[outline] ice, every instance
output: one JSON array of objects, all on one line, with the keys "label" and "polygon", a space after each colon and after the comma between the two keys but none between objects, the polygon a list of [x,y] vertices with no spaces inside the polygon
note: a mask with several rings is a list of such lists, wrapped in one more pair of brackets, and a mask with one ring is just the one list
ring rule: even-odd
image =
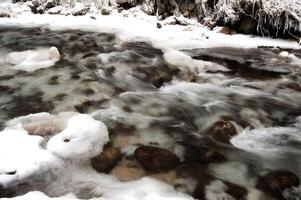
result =
[{"label": "ice", "polygon": [[34,71],[38,69],[50,67],[54,65],[60,58],[60,54],[57,48],[55,47],[51,47],[49,48],[43,48],[18,52],[14,52],[10,53],[6,56],[6,62],[13,65],[13,69],[26,71],[30,72]]}]

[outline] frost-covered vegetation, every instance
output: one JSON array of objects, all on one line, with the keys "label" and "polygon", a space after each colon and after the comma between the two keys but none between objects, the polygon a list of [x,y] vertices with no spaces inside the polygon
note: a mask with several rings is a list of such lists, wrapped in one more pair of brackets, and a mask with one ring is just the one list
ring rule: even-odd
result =
[{"label": "frost-covered vegetation", "polygon": [[[203,16],[201,17],[207,17],[212,18],[214,22],[218,23],[222,23],[234,25],[239,24],[246,23],[254,21],[256,25],[256,31],[265,35],[269,35],[269,34],[277,36],[282,33],[295,34],[300,33],[301,27],[300,25],[301,21],[301,1],[295,0],[285,0],[287,1],[279,0],[224,0],[222,1],[216,1],[213,5],[215,6],[208,12],[202,5],[201,13]],[[203,5],[211,1],[206,1],[202,0],[200,3]]]},{"label": "frost-covered vegetation", "polygon": [[[200,21],[212,26],[219,25],[229,25],[244,33],[255,32],[265,35],[281,36],[289,34],[297,37],[301,30],[300,22],[301,18],[301,1],[297,0],[219,0],[186,0],[182,1],[178,0],[169,0],[171,7],[174,7],[174,14],[182,13],[188,15],[196,15]],[[155,3],[160,14],[160,9],[166,5],[166,1],[155,0]]]},{"label": "frost-covered vegetation", "polygon": [[[53,5],[61,5],[69,8],[74,7],[77,2],[85,5],[90,12],[97,10],[101,11],[105,9],[104,13],[109,14],[112,10],[127,9],[134,7],[136,7],[142,10],[149,15],[157,15],[160,19],[175,16],[183,15],[189,18],[196,18],[202,23],[212,28],[216,26],[227,26],[238,32],[248,34],[256,34],[279,37],[287,37],[299,39],[301,34],[301,0],[32,0],[39,2],[54,2]],[[13,2],[18,2],[22,0],[13,0]],[[38,9],[36,12],[41,13],[42,11]]]}]

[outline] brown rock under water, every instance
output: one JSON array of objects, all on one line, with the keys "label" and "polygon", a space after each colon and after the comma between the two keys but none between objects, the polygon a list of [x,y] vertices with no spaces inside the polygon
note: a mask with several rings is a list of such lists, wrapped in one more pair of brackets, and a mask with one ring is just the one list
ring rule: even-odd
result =
[{"label": "brown rock under water", "polygon": [[91,159],[91,162],[93,167],[96,171],[101,172],[107,173],[111,171],[111,170],[120,160],[122,156],[121,151],[118,149],[114,147],[107,147],[97,156]]},{"label": "brown rock under water", "polygon": [[292,187],[296,187],[300,185],[300,181],[296,174],[292,172],[284,170],[276,170],[274,171],[270,171],[263,175],[262,175],[258,178],[256,187],[259,189],[272,195],[279,199],[284,199],[282,195],[282,192],[286,189]]},{"label": "brown rock under water", "polygon": [[205,200],[206,198],[207,187],[211,185],[214,181],[221,181],[226,187],[226,188],[223,192],[229,195],[235,199],[236,200],[242,200],[246,199],[247,193],[248,195],[248,190],[245,188],[241,186],[216,178],[212,176],[207,174],[203,174],[200,178],[199,176],[199,180],[198,184],[193,193],[193,197],[200,200]]},{"label": "brown rock under water", "polygon": [[237,134],[236,128],[234,126],[230,121],[222,120],[220,120],[216,122],[209,128],[208,133],[208,134],[214,141],[225,144],[230,144],[230,139]]},{"label": "brown rock under water", "polygon": [[150,171],[160,171],[169,170],[174,168],[180,164],[180,161],[178,157],[173,153],[165,149],[159,148],[160,147],[148,146],[141,146],[136,149],[135,153],[135,157],[145,170]]}]

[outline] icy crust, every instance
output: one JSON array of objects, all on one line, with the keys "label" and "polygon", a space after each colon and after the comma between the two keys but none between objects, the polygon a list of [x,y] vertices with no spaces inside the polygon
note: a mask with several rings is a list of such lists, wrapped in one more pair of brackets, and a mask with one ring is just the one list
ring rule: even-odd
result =
[{"label": "icy crust", "polygon": [[60,58],[60,54],[57,48],[55,47],[51,47],[49,48],[42,48],[33,50],[29,50],[20,52],[12,52],[7,55],[5,59],[5,61],[9,64],[13,65],[12,67],[13,69],[25,71],[30,72],[34,71],[38,69],[50,67],[54,65]]},{"label": "icy crust", "polygon": [[[47,113],[41,113],[20,117],[7,122],[7,128],[0,132],[0,184],[5,188],[16,188],[18,192],[18,186],[26,183],[27,187],[23,196],[19,196],[11,199],[37,199],[41,200],[52,199],[79,199],[116,200],[122,199],[131,200],[149,200],[153,199],[164,200],[170,199],[177,200],[188,200],[192,198],[182,193],[177,192],[170,186],[150,178],[145,178],[132,182],[123,183],[111,176],[101,174],[93,170],[90,163],[90,159],[100,153],[105,143],[109,142],[107,127],[101,122],[93,119],[90,115],[71,112],[67,112],[56,115],[51,115]],[[57,133],[53,132],[48,141],[43,137],[39,136],[44,131],[49,132],[49,129],[38,129],[42,126],[48,126],[58,130],[62,130]]]}]

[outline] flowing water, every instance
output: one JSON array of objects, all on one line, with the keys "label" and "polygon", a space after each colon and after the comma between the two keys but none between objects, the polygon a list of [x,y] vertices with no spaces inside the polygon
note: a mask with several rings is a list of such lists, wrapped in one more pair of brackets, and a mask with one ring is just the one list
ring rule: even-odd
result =
[{"label": "flowing water", "polygon": [[[0,123],[1,129],[5,127],[5,122],[16,117],[39,112],[59,113],[65,111],[74,111],[82,113],[89,113],[96,119],[103,121],[109,128],[112,140],[126,151],[130,151],[131,147],[143,144],[159,146],[173,151],[183,160],[193,156],[196,149],[208,148],[213,149],[226,157],[228,162],[198,166],[199,170],[207,171],[220,178],[242,185],[250,185],[255,176],[265,169],[283,169],[292,171],[301,178],[301,98],[301,76],[300,66],[301,52],[294,50],[286,50],[275,48],[239,49],[231,48],[220,48],[185,50],[181,51],[197,61],[206,61],[204,65],[220,67],[197,70],[168,62],[163,51],[145,42],[122,42],[112,34],[75,31],[53,31],[36,28],[28,29],[0,28],[0,55],[1,59],[0,82]],[[15,52],[56,46],[62,56],[54,66],[30,72],[12,69],[12,65],[5,62],[4,57],[11,52]],[[209,138],[208,131],[215,122],[221,119],[231,121],[240,134],[233,137],[228,145]],[[175,55],[168,59],[178,59]],[[221,65],[228,70],[220,70]]]}]

